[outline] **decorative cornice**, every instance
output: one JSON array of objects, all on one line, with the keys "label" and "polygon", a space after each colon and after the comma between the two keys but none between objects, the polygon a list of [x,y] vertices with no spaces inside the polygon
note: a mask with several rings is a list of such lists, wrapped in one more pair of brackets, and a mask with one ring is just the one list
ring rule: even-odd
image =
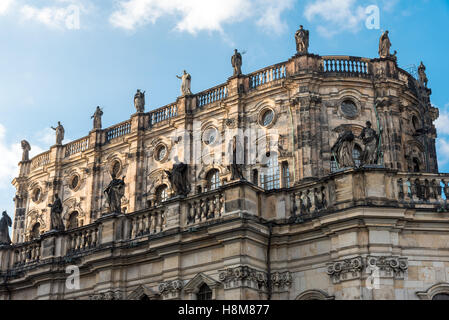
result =
[{"label": "decorative cornice", "polygon": [[361,256],[353,258],[337,261],[327,264],[327,273],[332,279],[334,283],[338,283],[345,280],[350,280],[361,277],[361,274],[364,267],[364,263],[363,258]]},{"label": "decorative cornice", "polygon": [[124,298],[124,296],[121,291],[106,291],[108,292],[104,292],[91,295],[89,297],[90,300],[123,300]]},{"label": "decorative cornice", "polygon": [[178,280],[175,280],[164,282],[159,285],[159,292],[162,294],[173,293],[180,292],[182,289],[184,284],[182,280],[176,279]]},{"label": "decorative cornice", "polygon": [[249,287],[253,288],[258,289],[262,287],[267,287],[267,276],[266,272],[256,270],[247,266],[241,266],[233,268],[228,268],[224,270],[219,270],[219,280],[224,283],[225,289],[230,289],[240,287]]},{"label": "decorative cornice", "polygon": [[290,272],[286,271],[287,272],[275,272],[271,274],[271,282],[273,287],[280,289],[286,289],[290,288],[292,284],[293,278]]}]

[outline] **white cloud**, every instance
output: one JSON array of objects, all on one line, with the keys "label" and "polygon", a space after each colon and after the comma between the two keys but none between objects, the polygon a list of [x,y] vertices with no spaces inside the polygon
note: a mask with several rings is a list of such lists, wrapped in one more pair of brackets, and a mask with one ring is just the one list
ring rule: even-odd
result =
[{"label": "white cloud", "polygon": [[0,0],[0,15],[3,15],[7,13],[7,12],[11,7],[14,1],[15,0]]},{"label": "white cloud", "polygon": [[164,16],[174,16],[179,19],[176,25],[176,29],[180,31],[195,34],[200,31],[216,31],[223,32],[223,25],[229,23],[240,22],[250,18],[255,18],[258,26],[262,26],[266,30],[271,30],[275,32],[279,32],[283,30],[285,26],[281,19],[282,12],[291,7],[293,2],[292,0],[280,0],[276,1],[264,0],[192,0],[188,1],[182,0],[119,0],[117,9],[110,17],[110,22],[113,26],[131,31],[150,23],[154,24],[160,18]]},{"label": "white cloud", "polygon": [[52,28],[76,30],[80,28],[80,16],[81,12],[87,12],[89,11],[83,1],[79,0],[57,0],[55,1],[67,5],[65,6],[56,6],[38,7],[30,5],[23,5],[20,10],[21,18],[24,20],[31,20],[45,25]]},{"label": "white cloud", "polygon": [[[445,134],[449,135],[449,110],[447,112],[446,110],[442,111],[440,109],[440,114],[438,119],[436,120],[435,125],[437,129],[437,133],[440,134]],[[449,105],[448,103],[446,106],[446,109],[449,109]]]},{"label": "white cloud", "polygon": [[311,22],[316,18],[320,18],[320,26],[317,28],[319,33],[327,37],[331,37],[339,32],[346,31],[358,32],[363,25],[363,23],[366,18],[365,7],[360,6],[356,6],[356,0],[317,0],[310,3],[306,6],[304,14],[307,20]]},{"label": "white cloud", "polygon": [[449,142],[447,139],[443,138],[439,138],[437,141],[437,148],[438,160],[440,166],[443,166],[449,163]]},{"label": "white cloud", "polygon": [[36,136],[38,141],[44,145],[47,146],[51,146],[55,144],[56,142],[56,140],[55,131],[49,127],[47,128],[45,128],[37,132]]}]

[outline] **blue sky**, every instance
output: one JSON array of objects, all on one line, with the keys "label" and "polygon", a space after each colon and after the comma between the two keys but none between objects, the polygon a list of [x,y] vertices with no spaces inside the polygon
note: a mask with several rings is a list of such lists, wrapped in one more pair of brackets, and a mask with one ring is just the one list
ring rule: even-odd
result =
[{"label": "blue sky", "polygon": [[[147,111],[175,101],[179,91],[179,80],[174,77],[185,69],[192,75],[192,91],[195,93],[225,82],[232,73],[230,59],[234,48],[245,51],[243,73],[249,73],[269,65],[287,60],[295,53],[294,33],[302,23],[310,32],[310,52],[322,55],[347,55],[377,58],[378,40],[382,32],[388,28],[394,51],[398,50],[398,64],[404,68],[424,61],[432,90],[432,103],[440,108],[438,152],[441,172],[449,172],[449,96],[446,77],[449,73],[449,64],[446,57],[449,50],[449,0],[370,0],[366,1],[344,0],[115,0],[0,0],[0,38],[3,43],[0,50],[0,111],[0,209],[7,209],[12,216],[15,190],[10,182],[17,173],[17,164],[21,156],[20,140],[27,139],[32,145],[32,156],[49,148],[54,142],[54,132],[49,128],[61,121],[66,131],[65,143],[87,135],[92,127],[91,116],[99,104],[104,110],[103,127],[109,126],[127,119],[134,112],[133,97],[136,89],[147,90]],[[365,8],[375,4],[380,10],[380,29],[368,29],[365,24],[367,18]]]}]

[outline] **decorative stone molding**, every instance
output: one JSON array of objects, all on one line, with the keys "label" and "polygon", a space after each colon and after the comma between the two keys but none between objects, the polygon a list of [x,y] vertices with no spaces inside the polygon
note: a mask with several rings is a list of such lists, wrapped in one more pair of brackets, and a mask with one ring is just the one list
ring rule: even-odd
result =
[{"label": "decorative stone molding", "polygon": [[362,278],[362,272],[364,271],[369,274],[378,267],[380,273],[380,277],[387,278],[393,278],[397,280],[402,280],[408,268],[408,259],[404,257],[390,256],[368,256],[365,258],[360,256],[358,257],[332,262],[327,265],[327,272],[335,284],[345,281]]},{"label": "decorative stone molding", "polygon": [[372,256],[368,256],[366,259],[366,264],[367,270],[372,270],[377,267],[381,272],[381,277],[392,277],[399,280],[404,279],[404,275],[408,268],[408,258],[382,256],[378,257]]},{"label": "decorative stone molding", "polygon": [[146,297],[150,300],[158,300],[159,296],[159,294],[158,294],[151,289],[144,285],[140,285],[128,295],[127,300],[142,300],[142,298]]},{"label": "decorative stone molding", "polygon": [[271,274],[271,283],[272,285],[274,290],[287,290],[291,287],[293,279],[292,274],[288,271],[284,272],[275,272]]},{"label": "decorative stone molding", "polygon": [[362,272],[364,267],[364,263],[363,258],[361,256],[353,258],[334,262],[327,265],[327,272],[330,276],[334,284],[353,279],[361,278]]},{"label": "decorative stone molding", "polygon": [[416,292],[416,294],[419,298],[421,300],[432,300],[438,295],[449,295],[449,283],[439,283],[434,285],[425,291],[420,292]]},{"label": "decorative stone molding", "polygon": [[189,296],[190,300],[196,300],[196,295],[199,291],[202,285],[205,284],[212,290],[212,300],[216,299],[217,293],[217,288],[222,285],[221,284],[221,283],[202,273],[199,273],[186,284],[184,288],[184,292]]},{"label": "decorative stone molding", "polygon": [[112,291],[103,292],[88,296],[90,300],[123,300],[124,298],[124,296],[122,292],[120,291],[114,291],[110,290]]},{"label": "decorative stone molding", "polygon": [[256,270],[247,266],[240,266],[238,267],[225,269],[219,271],[219,280],[224,283],[224,289],[231,289],[245,287],[256,289],[267,288],[267,276],[266,272]]},{"label": "decorative stone molding", "polygon": [[331,296],[329,295],[325,292],[321,290],[308,290],[301,293],[301,294],[297,296],[295,300],[335,300],[335,296]]},{"label": "decorative stone molding", "polygon": [[165,299],[175,299],[180,298],[180,294],[182,289],[184,285],[183,281],[179,279],[178,279],[170,281],[164,282],[159,285],[159,292],[164,298]]}]

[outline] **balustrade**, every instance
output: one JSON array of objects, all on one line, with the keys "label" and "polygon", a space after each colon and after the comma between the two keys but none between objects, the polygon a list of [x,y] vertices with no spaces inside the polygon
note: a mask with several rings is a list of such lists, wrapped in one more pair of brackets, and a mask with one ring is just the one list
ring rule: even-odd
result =
[{"label": "balustrade", "polygon": [[203,222],[214,219],[219,218],[224,214],[225,210],[224,201],[225,201],[223,192],[219,192],[189,201],[187,205],[187,225]]},{"label": "balustrade", "polygon": [[41,256],[41,251],[40,242],[31,242],[33,243],[28,243],[17,246],[14,250],[13,267],[19,267],[27,264],[31,264],[39,261]]},{"label": "balustrade", "polygon": [[32,170],[41,167],[50,163],[50,152],[48,151],[46,152],[41,154],[33,158],[31,164],[31,168]]},{"label": "balustrade", "polygon": [[261,70],[256,72],[249,75],[250,88],[253,89],[270,82],[286,78],[287,73],[286,68],[285,62],[281,64],[275,65]]},{"label": "balustrade", "polygon": [[343,73],[353,75],[367,75],[371,74],[369,63],[368,59],[353,57],[345,57],[332,56],[328,57],[322,57],[322,68],[323,72],[328,73]]},{"label": "balustrade", "polygon": [[172,104],[158,109],[150,113],[150,126],[152,126],[163,121],[176,117],[178,114],[178,108],[177,104]]},{"label": "balustrade", "polygon": [[89,137],[85,137],[85,138],[80,139],[69,144],[65,146],[65,157],[69,157],[70,156],[84,151],[88,149],[89,147]]},{"label": "balustrade", "polygon": [[136,214],[131,215],[128,217],[131,228],[130,233],[130,239],[132,240],[142,236],[154,234],[164,231],[166,224],[164,210],[162,209],[154,209],[147,212]]},{"label": "balustrade", "polygon": [[89,228],[84,228],[80,230],[75,230],[71,231],[67,238],[67,253],[70,254],[82,252],[97,247],[99,243],[99,231],[98,226],[94,225],[94,227],[90,226]]},{"label": "balustrade", "polygon": [[131,122],[129,121],[122,123],[111,128],[107,129],[107,133],[106,137],[107,141],[121,137],[126,135],[130,133],[131,131]]},{"label": "balustrade", "polygon": [[222,85],[218,86],[198,94],[197,95],[197,106],[200,107],[210,104],[214,102],[226,99],[228,95],[228,91],[226,85]]},{"label": "balustrade", "polygon": [[396,181],[398,193],[397,195],[400,202],[422,203],[434,203],[441,204],[443,208],[449,208],[447,201],[449,194],[449,177],[445,177],[433,175],[416,175],[406,174],[398,177]]},{"label": "balustrade", "polygon": [[299,216],[308,215],[327,210],[329,204],[326,186],[322,185],[312,186],[303,189],[297,190],[291,195],[293,203],[293,216]]}]

